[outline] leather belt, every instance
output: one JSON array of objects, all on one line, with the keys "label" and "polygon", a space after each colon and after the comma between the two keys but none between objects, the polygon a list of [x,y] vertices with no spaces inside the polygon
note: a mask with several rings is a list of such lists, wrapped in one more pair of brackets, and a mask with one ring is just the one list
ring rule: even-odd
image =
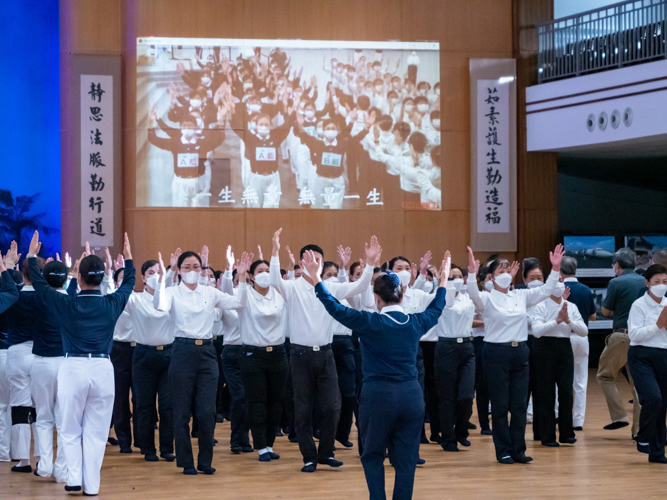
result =
[{"label": "leather belt", "polygon": [[208,345],[212,345],[212,340],[210,339],[197,339],[180,337],[176,337],[174,342],[180,342],[197,345],[197,346]]},{"label": "leather belt", "polygon": [[473,338],[474,337],[458,337],[454,338],[450,337],[439,337],[438,341],[451,342],[459,343],[459,344],[463,343],[472,342]]},{"label": "leather belt", "polygon": [[65,356],[66,358],[70,357],[85,358],[109,358],[109,355],[105,353],[66,353]]},{"label": "leather belt", "polygon": [[321,346],[304,346],[292,343],[291,347],[296,349],[297,350],[303,350],[312,351],[310,350],[317,352],[331,349],[331,344],[329,344]]},{"label": "leather belt", "polygon": [[172,346],[172,344],[160,345],[153,345],[137,344],[138,347],[147,349],[161,351],[170,349]]},{"label": "leather belt", "polygon": [[269,346],[261,346],[243,345],[242,347],[244,350],[256,352],[273,352],[273,351],[278,349],[279,348],[284,348],[284,344],[279,344],[281,345]]},{"label": "leather belt", "polygon": [[516,348],[522,345],[526,345],[525,341],[518,342],[520,341],[514,341],[510,342],[503,342],[499,343],[493,342],[487,342],[492,345],[504,346],[508,346]]}]

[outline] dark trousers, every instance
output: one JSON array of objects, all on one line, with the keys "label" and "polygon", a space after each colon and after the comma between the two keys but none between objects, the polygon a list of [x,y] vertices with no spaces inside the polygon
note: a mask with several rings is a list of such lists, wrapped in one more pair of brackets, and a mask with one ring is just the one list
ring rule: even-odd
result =
[{"label": "dark trousers", "polygon": [[489,394],[484,374],[483,353],[484,337],[473,337],[473,344],[475,351],[475,398],[479,422],[482,430],[490,428],[488,415],[489,405]]},{"label": "dark trousers", "polygon": [[[496,344],[486,342],[483,349],[484,363],[486,380],[491,400],[493,437],[497,460],[506,457],[515,457],[526,451],[525,434],[528,385],[528,365],[529,351],[525,342],[520,342],[516,348],[505,344]],[[511,413],[511,424],[508,418],[508,412]]]},{"label": "dark trousers", "polygon": [[248,416],[248,405],[241,373],[239,358],[242,352],[242,346],[238,345],[225,345],[222,352],[222,360],[224,375],[232,397],[230,414],[231,422],[230,448],[235,448],[245,446],[250,446],[248,433],[249,429]]},{"label": "dark trousers", "polygon": [[215,348],[210,340],[204,340],[202,345],[196,345],[193,339],[185,339],[177,337],[173,344],[169,369],[169,377],[173,402],[174,432],[178,467],[189,468],[194,466],[189,424],[193,407],[198,424],[198,465],[211,466],[213,453],[218,371]]},{"label": "dark trousers", "polygon": [[351,336],[341,336],[333,337],[332,347],[338,379],[338,385],[341,396],[341,408],[339,421],[336,434],[336,439],[341,442],[348,442],[353,420],[354,412],[357,405],[356,386],[356,372],[355,351]]},{"label": "dark trousers", "polygon": [[294,404],[294,396],[291,371],[290,366],[291,366],[290,359],[291,348],[290,339],[285,339],[285,346],[288,363],[288,368],[285,397],[283,406],[284,414],[284,421],[288,428],[289,432],[288,436],[290,440],[296,439]]},{"label": "dark trousers", "polygon": [[539,406],[534,405],[535,413],[539,413],[539,433],[542,443],[556,442],[556,420],[554,408],[556,396],[555,386],[558,386],[559,415],[558,420],[559,440],[564,441],[575,437],[573,426],[573,393],[574,359],[570,338],[541,337],[534,339],[533,348],[536,372],[538,400]]},{"label": "dark trousers", "polygon": [[[132,406],[130,406],[130,393],[132,385],[132,371],[134,347],[131,342],[124,342],[114,341],[110,358],[113,365],[114,371],[115,396],[112,417],[112,421],[121,450],[131,450],[133,442],[135,446],[139,445],[136,432],[137,426],[136,403],[134,392],[132,395]],[[134,428],[134,435],[131,429]]]},{"label": "dark trousers", "polygon": [[386,500],[384,471],[385,449],[389,447],[395,472],[395,478],[393,496],[393,500],[407,500],[412,498],[416,464],[419,457],[420,439],[424,416],[424,404],[423,393],[417,379],[403,382],[385,381],[368,381],[364,383],[359,407],[360,427],[363,437],[363,451],[361,459],[371,500]]},{"label": "dark trousers", "polygon": [[665,456],[665,443],[667,435],[667,429],[665,425],[667,414],[667,350],[658,348],[639,346],[630,346],[628,352],[628,363],[641,406],[639,432],[636,441],[649,444],[649,459],[655,459]]},{"label": "dark trousers", "polygon": [[439,411],[442,433],[442,445],[456,445],[456,441],[464,441],[469,436],[468,425],[472,411],[475,377],[475,354],[473,345],[469,338],[464,338],[462,343],[457,342],[457,339],[440,338],[435,349],[435,377],[437,381],[437,392],[439,399]]},{"label": "dark trousers", "polygon": [[212,341],[216,351],[216,358],[218,365],[218,370],[219,376],[216,397],[216,414],[224,414],[224,394],[225,380],[222,365],[222,360],[221,356],[223,348],[223,337],[221,335]]},{"label": "dark trousers", "polygon": [[253,439],[253,448],[259,450],[273,446],[277,430],[280,422],[285,394],[288,366],[287,357],[284,345],[273,347],[271,351],[259,347],[243,346],[239,360],[241,377],[245,390],[245,394],[248,405],[248,419]]},{"label": "dark trousers", "polygon": [[534,441],[541,441],[540,432],[540,412],[536,410],[540,404],[540,399],[541,395],[537,389],[537,380],[535,356],[534,345],[534,335],[528,335],[527,344],[529,351],[529,373],[528,377],[529,383],[527,397],[527,405],[530,400],[531,394],[533,399],[533,423],[532,427],[533,431],[533,437]]},{"label": "dark trousers", "polygon": [[136,401],[135,411],[137,423],[137,440],[143,454],[155,454],[155,420],[156,396],[159,413],[159,425],[160,453],[173,453],[174,447],[174,428],[171,389],[169,382],[169,368],[171,356],[171,345],[164,346],[163,350],[158,351],[155,347],[139,345],[134,349],[133,362],[133,391]]},{"label": "dark trousers", "polygon": [[357,403],[355,406],[354,414],[357,430],[358,452],[361,457],[363,450],[363,441],[359,421],[359,402],[363,384],[361,348],[358,335],[353,331],[352,340],[355,350],[355,362],[356,368],[355,372],[356,392]]},{"label": "dark trousers", "polygon": [[430,431],[431,435],[440,435],[441,429],[441,418],[439,412],[439,404],[438,391],[436,382],[435,363],[435,354],[437,342],[420,342],[420,346],[423,354],[424,374],[424,387],[426,411],[428,412],[430,424]]},{"label": "dark trousers", "polygon": [[[334,442],[341,406],[341,400],[334,357],[330,346],[322,346],[319,351],[314,351],[312,347],[308,347],[292,344],[290,358],[295,404],[295,426],[300,450],[303,457],[304,463],[315,463],[319,460],[327,460],[334,456]],[[315,445],[313,438],[313,401],[317,396],[321,412],[319,450]]]}]

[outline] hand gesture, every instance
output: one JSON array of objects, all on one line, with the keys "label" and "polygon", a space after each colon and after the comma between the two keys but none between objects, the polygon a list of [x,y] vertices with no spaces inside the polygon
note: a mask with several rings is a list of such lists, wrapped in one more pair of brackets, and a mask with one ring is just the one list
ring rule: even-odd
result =
[{"label": "hand gesture", "polygon": [[295,264],[295,258],[289,247],[290,246],[286,246],[286,250],[288,254],[289,259],[291,264],[291,270],[294,270]]},{"label": "hand gesture", "polygon": [[567,302],[563,302],[563,304],[560,310],[556,319],[557,323],[559,324],[564,322],[568,324],[570,323],[568,312],[568,304]]},{"label": "hand gesture", "polygon": [[667,326],[667,307],[663,307],[662,311],[658,317],[656,324],[659,329],[665,329]]},{"label": "hand gesture", "polygon": [[374,141],[379,141],[380,137],[380,129],[378,125],[373,125],[372,130]]},{"label": "hand gesture", "polygon": [[132,260],[132,257],[130,243],[127,233],[124,233],[124,237],[123,254],[125,260]]},{"label": "hand gesture", "polygon": [[427,274],[427,270],[429,266],[431,258],[432,258],[432,253],[429,249],[426,253],[420,260],[420,273],[424,275]]},{"label": "hand gesture", "polygon": [[182,252],[180,247],[176,249],[175,253],[172,253],[170,257],[170,268],[175,274],[177,271],[178,259],[180,256]]},{"label": "hand gesture", "polygon": [[250,266],[252,261],[251,262],[252,257],[245,252],[243,252],[241,258],[237,267],[236,268],[237,274],[239,278],[239,283],[246,283],[246,275]]},{"label": "hand gesture", "polygon": [[60,256],[58,252],[56,252],[56,255],[55,260],[59,262],[62,262]]},{"label": "hand gesture", "polygon": [[259,260],[264,260],[263,257],[263,255],[260,244],[259,246],[258,244],[258,256]]},{"label": "hand gesture", "polygon": [[311,87],[316,87],[317,85],[317,78],[314,74],[312,77],[311,75],[310,81]]},{"label": "hand gesture", "polygon": [[312,280],[316,284],[321,281],[321,276],[320,278],[322,262],[315,255],[313,251],[310,250],[305,252],[303,258],[301,262],[301,266],[308,271]]},{"label": "hand gesture", "polygon": [[202,270],[202,275],[205,275],[203,274],[208,266],[209,249],[205,244],[202,249],[200,254]]},{"label": "hand gesture", "polygon": [[85,252],[86,256],[91,255],[95,255],[95,254],[94,250],[91,250],[90,245],[88,241],[86,241],[85,246]]},{"label": "hand gesture", "polygon": [[566,287],[562,296],[563,299],[566,300],[569,298],[571,291],[569,287]]},{"label": "hand gesture", "polygon": [[16,241],[11,241],[10,248],[5,257],[5,264],[7,269],[14,269],[15,265],[19,261],[22,254],[17,253],[17,249],[18,247]]},{"label": "hand gesture", "polygon": [[166,271],[161,253],[162,252],[158,252],[158,257],[159,267],[158,272],[159,276],[159,280],[158,280],[160,283],[163,282],[164,276],[166,275]]},{"label": "hand gesture", "polygon": [[124,259],[122,255],[123,254],[118,254],[118,255],[115,262],[115,269],[117,270],[123,268],[124,268]]},{"label": "hand gesture", "polygon": [[441,265],[440,274],[442,277],[442,279],[439,279],[439,288],[445,288],[451,271],[451,254],[448,249],[445,253],[444,258]]},{"label": "hand gesture", "polygon": [[3,257],[0,251],[0,273],[1,273],[7,270],[5,266],[5,261],[6,257]]},{"label": "hand gesture", "polygon": [[113,261],[109,250],[107,246],[105,249],[105,259],[104,263],[105,271],[105,275],[109,275],[112,271],[112,269]]},{"label": "hand gesture", "polygon": [[[38,231],[34,231],[29,248],[29,250],[28,254],[31,255],[36,256],[39,252],[41,248],[41,243],[39,240],[39,235]],[[13,245],[11,249],[10,247],[10,252],[14,249]]]},{"label": "hand gesture", "polygon": [[555,272],[560,272],[560,265],[565,252],[564,253],[564,248],[562,244],[556,246],[554,251],[550,253],[550,259],[552,266],[552,270],[557,271]]},{"label": "hand gesture", "polygon": [[[54,258],[52,257],[48,257],[45,262],[45,264],[47,264],[54,261]],[[26,265],[25,263],[24,265]]]},{"label": "hand gesture", "polygon": [[155,106],[152,106],[149,110],[148,115],[149,123],[152,124],[156,121],[157,117],[157,111]]},{"label": "hand gesture", "polygon": [[340,267],[344,269],[348,269],[350,264],[351,258],[351,251],[350,247],[344,248],[340,244],[337,248],[337,252],[339,256],[339,261]]},{"label": "hand gesture", "polygon": [[85,251],[78,260],[76,260],[72,268],[71,267],[71,272],[75,278],[76,277],[78,276],[80,263],[88,254]]},{"label": "hand gesture", "polygon": [[418,274],[418,269],[417,264],[413,262],[410,266],[410,269],[412,276],[413,279],[416,279]]},{"label": "hand gesture", "polygon": [[274,234],[272,241],[272,256],[276,256],[275,257],[279,256],[280,244],[280,235],[282,231],[282,228],[279,228]]},{"label": "hand gesture", "polygon": [[176,65],[176,69],[179,74],[179,75],[183,75],[185,71],[185,67],[183,63],[182,62],[178,62]]},{"label": "hand gesture", "polygon": [[379,244],[376,236],[375,235],[371,237],[370,244],[365,244],[365,259],[367,263],[375,267],[378,263],[380,258],[382,249]]},{"label": "hand gesture", "polygon": [[519,262],[515,261],[513,261],[510,267],[510,276],[511,274],[513,281],[520,268],[520,266]]},{"label": "hand gesture", "polygon": [[[227,270],[232,270],[235,262],[235,258],[234,254],[232,250],[232,246],[228,245],[226,253],[227,266]],[[245,251],[242,255],[246,255]]]},{"label": "hand gesture", "polygon": [[477,273],[479,269],[479,261],[476,261],[474,255],[473,250],[468,246],[467,248],[469,256],[469,265],[468,270],[470,274],[477,274]]},{"label": "hand gesture", "polygon": [[66,266],[68,269],[72,267],[72,260],[70,254],[67,252],[65,252],[64,258],[64,262]]}]

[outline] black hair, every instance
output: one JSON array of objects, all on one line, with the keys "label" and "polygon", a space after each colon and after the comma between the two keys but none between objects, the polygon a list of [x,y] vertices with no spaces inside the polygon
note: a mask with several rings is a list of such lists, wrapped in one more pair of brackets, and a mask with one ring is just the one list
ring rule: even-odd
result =
[{"label": "black hair", "polygon": [[388,270],[393,270],[395,264],[397,260],[402,260],[406,262],[410,265],[411,265],[410,261],[406,258],[402,256],[397,256],[395,257],[389,261],[389,265]]},{"label": "black hair", "polygon": [[403,295],[402,287],[399,279],[397,275],[393,273],[384,273],[379,276],[376,279],[373,286],[373,292],[388,305],[397,304],[401,302]]},{"label": "black hair", "polygon": [[435,145],[432,150],[430,154],[432,162],[433,165],[437,167],[442,167],[441,158],[441,146],[439,145]]},{"label": "black hair", "polygon": [[364,111],[369,109],[370,105],[370,99],[368,96],[364,95],[360,95],[357,99],[357,105],[360,110]]},{"label": "black hair", "polygon": [[190,251],[186,251],[181,254],[178,259],[177,263],[177,267],[180,269],[182,264],[184,260],[190,257],[194,257],[199,261],[200,265],[202,264],[201,257],[196,252]]},{"label": "black hair", "polygon": [[377,121],[378,125],[381,130],[386,132],[391,131],[393,123],[393,118],[389,115],[382,115]]},{"label": "black hair", "polygon": [[296,264],[295,263],[294,270],[301,269],[300,265]]},{"label": "black hair", "polygon": [[103,279],[105,272],[104,261],[99,257],[95,255],[89,255],[81,260],[79,267],[79,272],[85,284],[89,286],[99,286]]},{"label": "black hair", "polygon": [[214,274],[216,281],[219,280],[223,273],[223,271],[221,270],[218,270],[214,271]]},{"label": "black hair", "polygon": [[320,253],[320,255],[324,256],[323,250],[318,245],[312,244],[310,244],[303,247],[300,252],[300,259],[302,259],[306,251],[311,251],[315,252]]},{"label": "black hair", "polygon": [[285,276],[287,273],[287,271],[283,269],[280,269],[281,275],[281,277]]},{"label": "black hair", "polygon": [[489,268],[490,267],[484,266],[478,270],[478,277],[481,283],[482,282],[483,282],[490,273]]},{"label": "black hair", "polygon": [[9,269],[8,271],[10,274],[13,280],[19,291],[21,291],[24,286],[24,281],[21,272],[17,271],[14,269]]},{"label": "black hair", "polygon": [[441,117],[440,110],[436,110],[438,109],[431,111],[430,116],[431,120],[438,119],[442,118]]},{"label": "black hair", "polygon": [[350,267],[349,272],[350,277],[353,276],[357,268],[361,265],[359,261],[352,263]]},{"label": "black hair", "polygon": [[157,262],[159,261],[153,260],[148,260],[142,264],[141,271],[142,276],[145,276],[146,271],[150,268],[160,263]]},{"label": "black hair", "polygon": [[117,282],[121,272],[124,272],[124,268],[118,268],[113,274],[113,279],[116,283]]},{"label": "black hair", "polygon": [[538,268],[544,276],[544,272],[539,259],[533,257],[529,257],[524,259],[522,264],[523,268],[523,275],[524,281],[530,272]]},{"label": "black hair", "polygon": [[411,128],[409,124],[404,122],[398,121],[400,122],[395,123],[393,127],[393,132],[394,132],[398,131],[400,134],[403,141],[407,140],[411,133]]},{"label": "black hair", "polygon": [[375,274],[381,272],[382,272],[382,268],[378,267],[374,267],[373,270],[373,274]]},{"label": "black hair", "polygon": [[418,95],[420,96],[416,96],[414,100],[416,105],[423,103],[429,104],[428,103],[428,99],[426,96]]},{"label": "black hair", "polygon": [[323,276],[325,271],[330,267],[335,267],[338,271],[339,269],[339,267],[335,262],[331,261],[325,261],[323,264],[321,276],[319,277],[322,277]]},{"label": "black hair", "polygon": [[416,153],[424,153],[426,147],[428,143],[428,140],[424,134],[420,132],[413,132],[407,142],[412,145]]},{"label": "black hair", "polygon": [[56,261],[52,261],[45,265],[43,273],[45,279],[50,286],[54,288],[59,288],[63,287],[67,280],[68,269],[62,262]]},{"label": "black hair", "polygon": [[649,266],[644,274],[645,280],[650,281],[653,276],[660,274],[667,274],[667,267],[660,264],[654,264]]},{"label": "black hair", "polygon": [[510,262],[507,259],[497,258],[490,263],[488,267],[488,273],[489,273],[495,276],[495,272],[501,264],[505,262],[508,263]]},{"label": "black hair", "polygon": [[270,267],[270,263],[265,260],[255,260],[251,265],[249,269],[249,273],[253,275],[257,267],[261,264],[265,264]]}]

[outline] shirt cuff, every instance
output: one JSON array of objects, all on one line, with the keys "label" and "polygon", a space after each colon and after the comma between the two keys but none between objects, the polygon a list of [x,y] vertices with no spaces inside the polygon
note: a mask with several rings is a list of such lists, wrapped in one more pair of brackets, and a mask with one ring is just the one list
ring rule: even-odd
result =
[{"label": "shirt cuff", "polygon": [[223,277],[227,279],[233,279],[233,271],[231,270],[225,270]]},{"label": "shirt cuff", "polygon": [[366,266],[363,273],[368,272],[372,273],[374,268],[375,267],[369,264],[366,264]]}]

